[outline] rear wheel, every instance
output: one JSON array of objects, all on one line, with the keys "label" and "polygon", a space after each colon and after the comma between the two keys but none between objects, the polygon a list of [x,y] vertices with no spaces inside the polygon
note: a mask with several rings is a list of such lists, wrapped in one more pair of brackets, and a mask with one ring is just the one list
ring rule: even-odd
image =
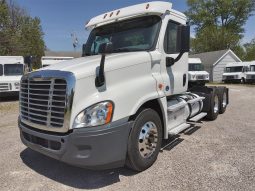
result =
[{"label": "rear wheel", "polygon": [[151,109],[144,109],[136,118],[132,130],[129,137],[128,146],[127,158],[126,165],[133,170],[138,171],[142,171],[148,168],[156,161],[159,151],[161,147],[162,139],[162,126],[160,118],[157,112]]},{"label": "rear wheel", "polygon": [[245,84],[245,78],[241,78],[241,84]]},{"label": "rear wheel", "polygon": [[219,95],[218,93],[220,102],[219,109],[219,114],[221,114],[225,113],[227,106],[228,103],[227,98],[227,88],[223,87],[219,87]]},{"label": "rear wheel", "polygon": [[211,93],[210,109],[209,110],[207,114],[206,119],[210,120],[214,120],[218,117],[220,104],[219,97],[217,93],[216,94],[216,89],[214,89]]}]

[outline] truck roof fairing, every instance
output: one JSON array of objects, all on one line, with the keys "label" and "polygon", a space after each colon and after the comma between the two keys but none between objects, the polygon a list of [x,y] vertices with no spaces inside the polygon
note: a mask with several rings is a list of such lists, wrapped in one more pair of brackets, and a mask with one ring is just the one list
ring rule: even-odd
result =
[{"label": "truck roof fairing", "polygon": [[168,11],[171,11],[183,18],[186,19],[186,17],[183,13],[173,10],[172,9],[172,3],[168,2],[158,1],[153,1],[155,2],[151,2],[139,4],[119,9],[102,14],[93,18],[86,24],[85,28],[88,29],[92,29],[98,26],[104,25],[105,24],[114,22],[119,20],[123,20],[128,18],[146,15],[160,15],[164,14]]}]

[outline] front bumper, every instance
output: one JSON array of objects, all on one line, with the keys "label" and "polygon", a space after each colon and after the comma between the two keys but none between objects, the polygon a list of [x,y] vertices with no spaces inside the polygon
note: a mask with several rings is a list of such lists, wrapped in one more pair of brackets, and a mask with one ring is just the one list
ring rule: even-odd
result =
[{"label": "front bumper", "polygon": [[241,83],[241,79],[224,79],[223,82],[228,83]]},{"label": "front bumper", "polygon": [[0,92],[0,98],[12,96],[10,97],[13,97],[19,96],[19,91],[3,91],[5,92]]},{"label": "front bumper", "polygon": [[246,79],[246,83],[255,83],[255,79]]},{"label": "front bumper", "polygon": [[53,158],[64,162],[72,165],[86,168],[91,169],[107,169],[119,167],[124,166],[126,158],[127,147],[129,134],[132,126],[132,122],[127,122],[120,124],[112,124],[104,126],[99,129],[95,130],[81,129],[76,129],[69,133],[64,135],[59,134],[55,134],[36,130],[32,128],[25,125],[19,120],[20,137],[23,143],[31,149]]}]

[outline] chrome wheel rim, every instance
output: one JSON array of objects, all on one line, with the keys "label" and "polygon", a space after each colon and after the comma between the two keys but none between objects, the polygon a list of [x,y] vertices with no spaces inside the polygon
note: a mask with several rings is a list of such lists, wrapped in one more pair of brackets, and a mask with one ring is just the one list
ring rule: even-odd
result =
[{"label": "chrome wheel rim", "polygon": [[219,100],[218,96],[215,96],[214,101],[214,113],[217,113],[219,110]]},{"label": "chrome wheel rim", "polygon": [[155,123],[151,122],[146,122],[141,129],[139,136],[138,145],[139,147],[139,151],[140,155],[144,158],[148,158],[155,152],[158,142],[158,131],[156,126]]},{"label": "chrome wheel rim", "polygon": [[222,107],[225,108],[227,104],[227,97],[226,93],[223,94]]}]

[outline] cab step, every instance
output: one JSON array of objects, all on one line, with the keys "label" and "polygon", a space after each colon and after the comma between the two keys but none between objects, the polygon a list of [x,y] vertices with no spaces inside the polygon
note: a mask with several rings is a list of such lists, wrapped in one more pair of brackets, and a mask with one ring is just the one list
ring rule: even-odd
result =
[{"label": "cab step", "polygon": [[184,123],[178,126],[173,129],[172,129],[169,131],[168,132],[169,135],[176,135],[183,131],[191,126],[190,124]]},{"label": "cab step", "polygon": [[201,113],[188,120],[190,122],[197,122],[202,119],[208,114],[204,112],[201,112]]}]

